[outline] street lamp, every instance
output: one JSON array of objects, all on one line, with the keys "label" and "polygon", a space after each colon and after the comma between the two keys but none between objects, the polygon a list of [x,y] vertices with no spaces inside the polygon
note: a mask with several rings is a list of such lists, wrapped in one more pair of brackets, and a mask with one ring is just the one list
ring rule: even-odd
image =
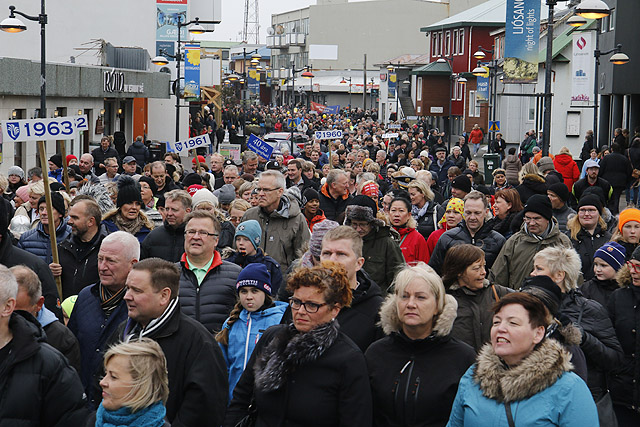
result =
[{"label": "street lamp", "polygon": [[196,35],[203,34],[205,30],[200,23],[209,24],[220,24],[219,20],[214,21],[214,20],[201,21],[197,16],[194,20],[184,23],[179,20],[177,22],[177,51],[175,55],[170,55],[163,49],[160,50],[160,54],[152,59],[152,63],[156,65],[167,65],[168,63],[167,57],[175,59],[176,63],[177,77],[175,81],[176,111],[175,142],[180,140],[179,128],[180,114],[180,89],[181,71],[180,64],[182,60],[181,47],[181,28],[192,25],[188,30],[189,34]]},{"label": "street lamp", "polygon": [[371,84],[370,88],[371,102],[370,100],[371,107],[373,110],[374,100],[374,79],[375,78],[371,77]]},{"label": "street lamp", "polygon": [[[396,122],[398,123],[400,122],[399,105],[399,97],[400,83],[398,77],[398,71],[400,67],[400,63],[394,64],[390,63],[387,67],[388,72],[389,76],[394,70],[396,75],[395,90],[396,112]],[[390,80],[390,76],[387,80],[389,82]],[[366,87],[366,81],[365,84]]]},{"label": "street lamp", "polygon": [[292,105],[291,106],[291,121],[292,119],[291,126],[290,139],[291,151],[291,155],[294,155],[294,123],[295,123],[293,114],[295,105],[295,74],[304,71],[308,71],[308,67],[303,68],[296,70],[295,67],[295,60],[293,57],[291,60],[291,77],[292,81],[291,98]]},{"label": "street lamp", "polygon": [[348,79],[344,77],[342,77],[342,79],[340,82],[340,84],[346,84],[348,81],[349,85],[349,110],[351,110],[352,102],[352,96],[351,98],[352,93],[351,89],[352,85],[352,79],[350,76]]},{"label": "street lamp", "polygon": [[584,0],[575,8],[575,13],[580,16],[587,19],[600,19],[610,15],[611,12],[608,5],[604,1],[600,0]]},{"label": "street lamp", "polygon": [[307,106],[308,110],[310,109],[311,105],[310,106],[313,87],[313,80],[314,74],[310,71],[313,68],[309,67],[308,69],[301,74],[302,77],[310,80],[310,90],[309,95],[307,101]]},{"label": "street lamp", "polygon": [[[490,100],[490,120],[494,122],[496,121],[497,100],[497,82],[496,77],[498,74],[497,60],[493,56],[495,52],[492,45],[492,49],[485,49],[481,46],[479,46],[477,51],[473,55],[475,59],[481,60],[486,58],[486,54],[490,54],[492,57],[487,67],[489,71],[489,78],[490,92],[489,96]],[[481,77],[485,75],[486,71],[483,67],[477,66],[472,72],[473,76]],[[495,131],[490,131],[490,138],[491,140],[495,138]]]}]

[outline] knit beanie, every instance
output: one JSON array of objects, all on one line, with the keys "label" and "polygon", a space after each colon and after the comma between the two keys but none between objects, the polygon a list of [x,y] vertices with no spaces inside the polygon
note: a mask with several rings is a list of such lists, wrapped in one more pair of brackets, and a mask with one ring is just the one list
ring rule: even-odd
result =
[{"label": "knit beanie", "polygon": [[67,164],[68,165],[71,160],[75,160],[78,161],[77,157],[75,155],[71,154],[70,154],[66,156],[66,160]]},{"label": "knit beanie", "polygon": [[542,157],[537,163],[538,170],[542,173],[549,171],[556,169],[555,168],[553,161],[550,157]]},{"label": "knit beanie", "polygon": [[377,207],[375,201],[368,196],[362,195],[358,195],[348,202],[346,209],[346,218],[349,222],[354,220],[359,221],[365,221],[369,223],[373,222],[376,218],[377,212]]},{"label": "knit beanie", "polygon": [[58,182],[54,182],[52,181],[49,186],[51,191],[55,192],[62,191],[60,190],[65,191],[66,189],[66,188],[63,183]]},{"label": "knit beanie", "polygon": [[[206,168],[206,160],[204,156],[200,155],[197,156],[199,162],[201,165],[201,166]],[[194,165],[198,164],[197,163],[195,156],[193,160],[192,158],[192,164]]]},{"label": "knit beanie", "polygon": [[633,208],[629,208],[624,210],[619,214],[618,227],[619,230],[622,234],[622,229],[625,224],[630,221],[635,221],[640,223],[640,210]]},{"label": "knit beanie", "polygon": [[606,262],[616,271],[617,271],[624,265],[626,257],[626,250],[623,246],[616,242],[608,242],[597,250],[594,255],[594,259],[599,258]]},{"label": "knit beanie", "polygon": [[454,178],[451,182],[451,187],[454,188],[464,191],[466,193],[470,193],[472,188],[471,187],[471,182],[467,175],[461,175]]},{"label": "knit beanie", "polygon": [[153,194],[155,195],[157,191],[157,186],[154,181],[151,177],[145,176],[144,175],[139,178],[138,182],[144,182],[148,184]]},{"label": "knit beanie", "polygon": [[312,200],[319,200],[319,192],[314,189],[310,187],[305,190],[303,194],[302,203],[303,206],[307,204],[307,202],[311,201]]},{"label": "knit beanie", "polygon": [[361,192],[362,195],[365,195],[370,197],[377,196],[379,192],[377,183],[372,182],[368,183],[362,187]]},{"label": "knit beanie", "polygon": [[193,196],[195,193],[197,191],[204,188],[202,185],[194,184],[191,185],[186,188],[186,190],[190,196]]},{"label": "knit beanie", "polygon": [[591,186],[586,188],[583,192],[581,197],[586,197],[587,195],[591,195],[595,196],[599,199],[602,206],[606,206],[606,198],[604,192],[602,188],[598,186]]},{"label": "knit beanie", "polygon": [[520,290],[522,292],[528,293],[540,299],[554,317],[555,317],[561,304],[562,294],[560,287],[548,276],[533,276],[525,279]]},{"label": "knit beanie", "polygon": [[49,161],[53,163],[59,168],[63,167],[62,166],[62,158],[60,154],[55,154],[49,158]]},{"label": "knit beanie", "polygon": [[194,209],[200,204],[205,202],[209,203],[215,207],[219,207],[219,203],[218,199],[212,192],[205,188],[201,188],[195,192],[192,196],[192,209]]},{"label": "knit beanie", "polygon": [[190,186],[195,184],[200,185],[204,184],[203,183],[202,178],[199,174],[195,173],[188,173],[190,174],[186,175],[182,181],[182,184],[184,188],[188,188]]},{"label": "knit beanie", "polygon": [[23,202],[27,202],[29,199],[29,186],[27,185],[23,185],[16,190],[16,195],[20,197],[20,198]]},{"label": "knit beanie", "polygon": [[633,252],[631,256],[631,259],[635,260],[640,261],[640,246],[638,246]]},{"label": "knit beanie", "polygon": [[255,220],[248,220],[239,224],[236,229],[234,240],[239,236],[246,237],[252,244],[256,250],[257,250],[261,242],[261,238],[262,230],[260,224]]},{"label": "knit beanie", "polygon": [[311,235],[309,243],[309,251],[314,257],[319,258],[321,253],[322,245],[322,241],[325,235],[331,230],[338,227],[340,225],[336,222],[328,219],[314,225],[312,234]]},{"label": "knit beanie", "polygon": [[[51,192],[51,196],[52,206],[60,215],[64,217],[66,209],[63,196],[57,192]],[[38,202],[38,206],[43,203],[46,203],[46,197],[42,196]]]},{"label": "knit beanie", "polygon": [[116,201],[117,209],[121,207],[125,204],[136,202],[140,203],[141,207],[144,204],[141,197],[141,190],[139,184],[131,177],[127,175],[122,175],[119,179],[117,183],[118,187],[117,202]]},{"label": "knit beanie", "polygon": [[562,182],[558,182],[548,187],[548,191],[550,191],[557,195],[563,202],[567,202],[569,198],[570,194],[568,187]]},{"label": "knit beanie", "polygon": [[8,169],[7,176],[14,175],[15,175],[21,178],[19,179],[24,179],[24,170],[18,166],[12,166]]},{"label": "knit beanie", "polygon": [[242,269],[237,278],[236,289],[239,294],[240,287],[254,287],[259,289],[271,297],[271,279],[270,274],[265,265],[260,263],[250,263]]},{"label": "knit beanie", "polygon": [[222,187],[214,191],[213,194],[217,197],[220,204],[228,204],[235,200],[236,196],[235,187],[231,184],[224,184]]},{"label": "knit beanie", "polygon": [[578,204],[578,210],[583,207],[586,206],[592,206],[596,207],[596,208],[600,214],[602,214],[603,206],[600,200],[597,196],[593,195],[586,195],[588,196],[583,196],[580,200]]},{"label": "knit beanie", "polygon": [[524,213],[531,212],[536,213],[548,220],[551,220],[553,213],[551,203],[549,199],[546,195],[537,194],[532,196],[528,199],[526,204],[524,208]]}]

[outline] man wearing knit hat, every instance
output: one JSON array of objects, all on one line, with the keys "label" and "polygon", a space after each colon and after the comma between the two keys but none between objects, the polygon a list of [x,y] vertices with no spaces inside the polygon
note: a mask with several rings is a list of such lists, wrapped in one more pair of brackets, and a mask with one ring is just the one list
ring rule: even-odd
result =
[{"label": "man wearing knit hat", "polygon": [[613,189],[609,182],[599,176],[600,166],[596,161],[590,159],[584,162],[584,167],[586,171],[586,176],[575,183],[573,187],[572,192],[578,202],[582,196],[582,193],[589,187],[597,186],[602,189],[607,201],[610,199],[613,193]]},{"label": "man wearing knit hat", "polygon": [[249,264],[255,263],[264,264],[269,272],[271,278],[272,294],[277,294],[279,289],[283,283],[283,279],[279,264],[271,257],[265,254],[260,247],[262,231],[259,224],[256,220],[248,220],[239,224],[236,230],[234,239],[236,251],[226,260],[244,268]]},{"label": "man wearing knit hat", "polygon": [[355,229],[363,240],[363,255],[365,260],[363,268],[376,283],[385,291],[391,284],[397,271],[405,264],[403,255],[398,244],[393,238],[389,226],[385,225],[383,221],[377,219],[377,205],[369,196],[359,195],[351,200],[346,208],[345,224]]},{"label": "man wearing knit hat", "polygon": [[[37,227],[24,233],[21,237],[17,246],[39,257],[48,264],[52,263],[51,247],[49,233],[48,221],[45,196],[42,196],[38,202],[38,210],[40,217],[40,221]],[[57,192],[51,192],[53,218],[56,232],[56,241],[59,242],[65,241],[71,233],[71,228],[64,219],[66,210],[64,200],[61,194]]]},{"label": "man wearing knit hat", "polygon": [[60,154],[56,154],[51,156],[48,162],[49,169],[48,176],[55,179],[59,182],[62,182],[62,158]]},{"label": "man wearing knit hat", "polygon": [[489,274],[489,280],[494,283],[509,287],[516,290],[525,278],[533,268],[533,259],[535,254],[546,247],[563,246],[567,248],[573,247],[570,239],[563,233],[559,229],[557,221],[553,216],[553,208],[547,195],[537,195],[530,196],[524,209],[524,220],[520,230],[508,239],[502,248]]},{"label": "man wearing knit hat", "polygon": [[568,206],[568,200],[572,196],[564,182],[558,182],[548,186],[547,195],[550,199],[554,216],[558,222],[560,231],[565,232],[567,231],[567,223],[569,216],[575,215],[576,213],[573,209]]}]

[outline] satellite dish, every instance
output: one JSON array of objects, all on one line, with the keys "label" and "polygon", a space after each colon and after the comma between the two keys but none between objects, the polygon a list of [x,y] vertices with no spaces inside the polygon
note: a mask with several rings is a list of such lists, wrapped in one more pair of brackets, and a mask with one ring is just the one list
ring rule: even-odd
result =
[{"label": "satellite dish", "polygon": [[274,35],[275,31],[276,30],[272,27],[269,27],[267,30],[268,35]]},{"label": "satellite dish", "polygon": [[284,29],[283,25],[279,24],[278,26],[277,24],[276,30],[276,34],[278,34],[280,35],[284,33]]}]

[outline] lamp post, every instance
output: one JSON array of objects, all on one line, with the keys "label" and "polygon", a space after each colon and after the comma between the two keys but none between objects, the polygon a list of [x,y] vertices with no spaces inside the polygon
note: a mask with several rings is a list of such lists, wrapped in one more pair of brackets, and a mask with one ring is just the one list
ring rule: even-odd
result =
[{"label": "lamp post", "polygon": [[[400,83],[398,77],[398,72],[400,65],[399,63],[395,64],[390,63],[387,67],[387,69],[390,75],[395,70],[396,77],[395,88],[396,118],[396,122],[400,123],[399,106],[399,97]],[[391,80],[388,77],[387,81]],[[365,84],[366,87],[366,81]]]},{"label": "lamp post", "polygon": [[[492,57],[487,68],[489,69],[489,80],[490,92],[489,96],[490,100],[490,112],[489,116],[491,121],[496,122],[497,96],[497,92],[496,88],[497,84],[496,78],[497,74],[497,61],[493,56],[495,52],[492,45],[492,49],[485,49],[481,46],[479,46],[477,51],[473,55],[475,59],[481,60],[486,58],[486,54],[492,55]],[[478,66],[472,72],[476,77],[486,75],[484,68]],[[495,132],[490,130],[490,140],[495,139]]]},{"label": "lamp post", "polygon": [[[453,84],[456,84],[456,79],[460,75],[453,73],[453,56],[450,57],[443,57],[439,58],[436,62],[442,63],[446,62],[449,66],[451,70],[451,74],[449,78],[450,82],[449,100],[448,119],[447,132],[448,148],[450,153],[451,148],[452,128],[452,106],[453,88]],[[466,78],[464,81],[466,82]]]},{"label": "lamp post", "polygon": [[311,104],[311,97],[313,89],[313,83],[312,81],[314,76],[311,70],[312,70],[312,66],[310,66],[309,68],[300,75],[304,78],[310,79],[310,90],[309,95],[307,99],[307,108],[309,111],[311,107],[310,102]]},{"label": "lamp post", "polygon": [[[292,58],[291,63],[291,76],[292,80],[291,99],[291,117],[292,123],[291,121],[290,137],[291,155],[294,155],[294,125],[295,123],[293,114],[295,105],[294,96],[295,98],[295,75],[297,72],[301,72],[306,70],[308,73],[308,67],[303,68],[296,70],[295,65],[295,59]],[[310,72],[311,76],[313,76]]]},{"label": "lamp post", "polygon": [[351,89],[352,85],[352,78],[350,77],[348,78],[342,77],[342,79],[340,82],[340,84],[346,84],[348,81],[349,85],[349,111],[351,110],[352,100],[352,93]]},{"label": "lamp post", "polygon": [[188,31],[191,35],[197,35],[202,34],[207,30],[199,24],[216,24],[221,22],[212,20],[202,21],[197,16],[194,20],[183,23],[178,20],[177,25],[177,50],[175,55],[168,55],[166,51],[162,50],[158,53],[162,54],[152,59],[152,63],[156,65],[167,65],[169,61],[164,57],[166,56],[176,60],[176,65],[177,77],[175,83],[176,109],[175,141],[180,141],[179,131],[180,109],[180,89],[181,71],[180,64],[182,60],[181,47],[181,28],[194,24]]},{"label": "lamp post", "polygon": [[371,97],[370,102],[371,107],[373,110],[374,100],[374,79],[375,78],[371,77],[371,82],[370,93]]}]

